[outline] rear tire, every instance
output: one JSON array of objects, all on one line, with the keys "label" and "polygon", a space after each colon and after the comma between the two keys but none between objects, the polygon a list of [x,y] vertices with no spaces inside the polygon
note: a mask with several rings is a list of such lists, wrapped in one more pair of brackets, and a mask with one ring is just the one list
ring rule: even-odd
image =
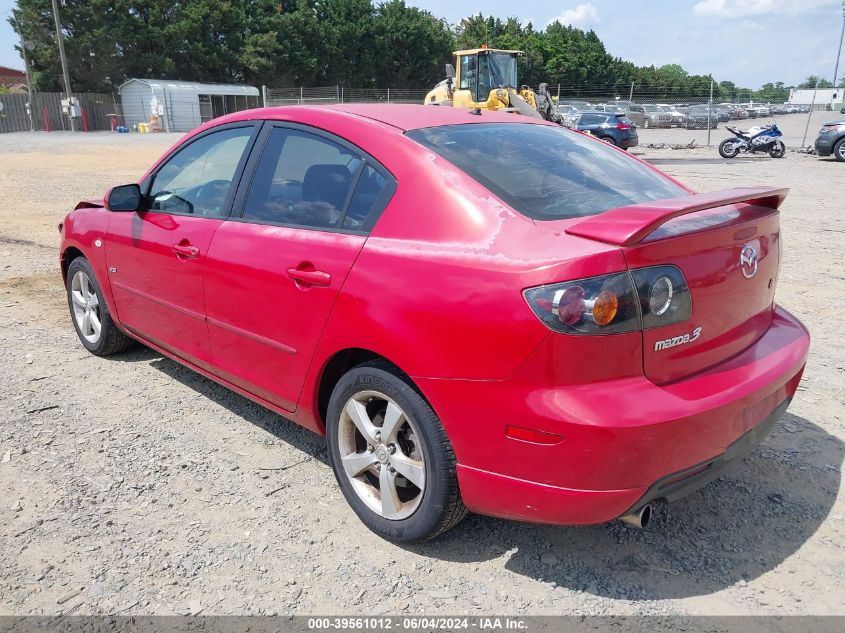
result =
[{"label": "rear tire", "polygon": [[134,345],[135,341],[118,329],[111,317],[100,286],[89,262],[83,257],[78,257],[69,264],[66,280],[67,297],[72,321],[80,341],[87,350],[96,356],[109,356],[123,351]]},{"label": "rear tire", "polygon": [[603,136],[605,137],[600,137],[600,140],[614,146],[618,146],[613,138],[614,137],[607,136]]},{"label": "rear tire", "polygon": [[395,542],[412,543],[433,539],[455,526],[466,516],[467,512],[460,495],[456,473],[456,459],[447,435],[434,411],[406,376],[395,367],[383,360],[360,364],[345,374],[334,388],[328,406],[326,430],[330,461],[337,481],[346,500],[363,523],[376,534]]},{"label": "rear tire", "polygon": [[845,162],[845,136],[835,144],[833,150],[833,154],[837,161]]},{"label": "rear tire", "polygon": [[733,158],[737,156],[739,152],[736,141],[733,139],[724,139],[719,145],[718,150],[720,155],[724,158],[729,159]]}]

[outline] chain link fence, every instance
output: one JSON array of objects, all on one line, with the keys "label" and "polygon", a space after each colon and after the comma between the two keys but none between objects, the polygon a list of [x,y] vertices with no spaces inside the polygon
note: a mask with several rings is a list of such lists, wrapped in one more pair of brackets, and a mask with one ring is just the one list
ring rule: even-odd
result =
[{"label": "chain link fence", "polygon": [[[624,115],[636,126],[641,145],[693,146],[715,144],[724,136],[726,124],[744,129],[788,117],[792,122],[804,121],[812,110],[830,111],[834,106],[823,103],[794,103],[732,98],[720,93],[717,85],[690,91],[673,86],[601,85],[549,85],[548,87],[567,125],[577,127],[582,112],[595,111]],[[375,89],[353,89],[340,86],[322,87],[272,88],[262,87],[264,106],[354,103],[422,103],[430,88],[408,89],[379,88]],[[789,145],[800,146],[798,139]]]},{"label": "chain link fence", "polygon": [[262,88],[265,106],[272,106],[322,104],[355,103],[415,103],[422,104],[426,93],[431,89],[404,89],[378,88],[374,89],[348,88],[341,86],[328,86],[330,87],[294,88]]}]

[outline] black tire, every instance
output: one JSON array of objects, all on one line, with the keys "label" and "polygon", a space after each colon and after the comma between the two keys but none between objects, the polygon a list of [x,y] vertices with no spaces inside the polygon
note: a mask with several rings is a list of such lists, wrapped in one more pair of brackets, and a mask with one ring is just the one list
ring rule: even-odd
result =
[{"label": "black tire", "polygon": [[610,136],[601,136],[603,137],[599,137],[601,141],[603,141],[611,145],[616,146],[617,146],[616,142],[614,138]]},{"label": "black tire", "polygon": [[[326,429],[330,461],[337,481],[345,498],[359,518],[369,529],[384,538],[397,542],[414,543],[433,539],[455,526],[468,514],[461,498],[456,473],[456,459],[448,438],[436,414],[408,378],[394,366],[384,361],[372,361],[354,367],[339,380],[333,391],[328,405]],[[418,505],[408,517],[389,520],[372,509],[363,501],[345,470],[341,458],[341,426],[344,409],[353,397],[364,392],[379,392],[394,401],[414,426],[423,457],[425,481]],[[381,463],[377,467],[381,473]],[[372,475],[365,472],[364,477]]]},{"label": "black tire", "polygon": [[739,154],[739,149],[734,139],[724,139],[719,145],[718,149],[719,153],[723,158],[730,159],[735,157]]},{"label": "black tire", "polygon": [[785,154],[786,150],[785,144],[781,141],[774,141],[769,147],[768,152],[771,158],[783,158]]},{"label": "black tire", "polygon": [[[66,282],[67,299],[72,323],[81,343],[88,351],[97,356],[109,356],[123,351],[133,346],[136,342],[118,329],[111,317],[102,292],[101,287],[89,262],[83,257],[77,257],[70,264],[67,271]],[[83,273],[87,278],[97,298],[97,306],[94,312],[98,319],[100,326],[99,336],[93,341],[84,335],[76,318],[72,293],[72,287],[77,273]]]},{"label": "black tire", "polygon": [[845,136],[834,145],[833,151],[833,155],[837,161],[845,162]]},{"label": "black tire", "polygon": [[643,129],[648,129],[650,126],[650,121],[647,117],[643,122]]}]

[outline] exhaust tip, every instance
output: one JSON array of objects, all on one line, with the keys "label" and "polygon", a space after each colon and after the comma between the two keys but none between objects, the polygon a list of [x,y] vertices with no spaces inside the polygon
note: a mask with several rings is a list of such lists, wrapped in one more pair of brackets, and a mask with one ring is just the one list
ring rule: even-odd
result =
[{"label": "exhaust tip", "polygon": [[647,528],[651,521],[652,515],[652,508],[651,504],[647,504],[635,512],[623,516],[619,519],[631,527],[638,529],[643,529]]}]

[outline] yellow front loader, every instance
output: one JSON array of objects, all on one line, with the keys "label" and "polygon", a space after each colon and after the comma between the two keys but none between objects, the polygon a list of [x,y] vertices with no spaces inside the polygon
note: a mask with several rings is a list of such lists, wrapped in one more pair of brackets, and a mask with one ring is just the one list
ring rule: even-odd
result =
[{"label": "yellow front loader", "polygon": [[437,84],[425,97],[425,104],[473,109],[502,110],[551,121],[562,124],[562,118],[556,109],[546,84],[541,84],[537,92],[527,86],[517,87],[517,59],[523,51],[483,48],[455,51],[455,65],[446,64],[446,79]]}]

